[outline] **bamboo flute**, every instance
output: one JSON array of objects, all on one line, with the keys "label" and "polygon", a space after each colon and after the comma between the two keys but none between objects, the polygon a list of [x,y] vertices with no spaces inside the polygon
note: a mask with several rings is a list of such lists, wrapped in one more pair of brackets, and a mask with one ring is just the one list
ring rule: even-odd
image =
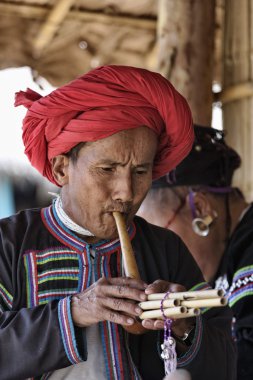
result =
[{"label": "bamboo flute", "polygon": [[[161,308],[161,301],[159,300],[155,300],[153,301],[144,301],[140,303],[139,302],[139,306],[144,310],[148,310],[159,309]],[[167,300],[163,301],[163,307],[167,308],[169,307],[180,306],[181,302],[180,300],[176,299],[169,299],[171,300]]]},{"label": "bamboo flute", "polygon": [[[186,316],[187,314],[187,308],[183,306],[178,306],[180,307],[172,307],[164,309],[164,315],[167,317],[173,318],[177,318],[178,315],[182,315]],[[163,315],[161,310],[157,309],[153,310],[144,311],[140,316],[140,319],[159,319],[163,318]]]},{"label": "bamboo flute", "polygon": [[187,300],[181,301],[181,305],[183,306],[190,307],[195,307],[199,308],[208,307],[216,307],[223,306],[227,305],[228,300],[224,297],[219,297],[221,298],[202,299],[191,300]]},{"label": "bamboo flute", "polygon": [[[168,317],[177,319],[178,318],[186,318],[196,316],[200,314],[200,307],[225,306],[227,303],[223,290],[219,289],[208,289],[210,290],[196,291],[192,291],[169,293],[167,297],[163,302],[164,307],[164,314]],[[131,278],[140,279],[140,275],[138,269],[131,243],[127,230],[125,221],[123,215],[119,212],[113,212],[121,245],[123,264],[126,276]],[[161,300],[165,298],[165,293],[157,293],[155,294],[148,295],[148,301],[139,303],[139,306],[145,311],[140,315],[140,319],[161,319],[163,315],[160,309],[161,305]],[[125,330],[134,334],[140,334],[145,332],[146,330],[137,319],[133,326],[124,326]]]},{"label": "bamboo flute", "polygon": [[187,312],[188,313],[179,315],[174,319],[186,318],[199,316],[201,314],[201,310],[198,308],[187,308]]},{"label": "bamboo flute", "polygon": [[[212,307],[216,307],[223,306],[227,305],[227,299],[224,297],[218,297],[216,298],[194,299],[186,300],[174,299],[164,300],[163,302],[163,306],[167,308],[169,307],[180,306],[185,306],[188,308],[195,308]],[[161,300],[155,300],[153,301],[147,301],[139,303],[139,306],[144,310],[149,310],[160,309],[161,305]]]},{"label": "bamboo flute", "polygon": [[[131,243],[127,230],[126,224],[122,213],[118,212],[113,212],[113,216],[115,219],[116,224],[121,245],[122,256],[123,260],[123,264],[126,276],[131,278],[140,279],[140,276]],[[124,329],[129,332],[135,334],[141,334],[147,331],[140,322],[136,321],[133,325],[129,326],[124,326]]]},{"label": "bamboo flute", "polygon": [[125,222],[123,215],[119,212],[113,212],[113,216],[114,216],[118,232],[121,245],[122,255],[123,259],[123,263],[126,276],[131,278],[140,279],[140,276],[137,265],[134,255],[130,239],[127,230]]},{"label": "bamboo flute", "polygon": [[[167,297],[167,299],[172,299],[187,300],[192,299],[190,300],[201,299],[212,298],[223,297],[225,292],[221,289],[207,289],[209,290],[197,291],[191,291],[179,292],[169,293]],[[156,294],[152,294],[148,295],[148,300],[161,300],[165,297],[165,293],[154,293]]]}]

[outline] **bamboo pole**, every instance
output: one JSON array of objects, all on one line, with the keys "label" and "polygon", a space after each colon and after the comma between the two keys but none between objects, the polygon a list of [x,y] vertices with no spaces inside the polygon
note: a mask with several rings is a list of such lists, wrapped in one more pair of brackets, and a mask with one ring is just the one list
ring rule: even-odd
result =
[{"label": "bamboo pole", "polygon": [[222,104],[223,116],[223,127],[227,133],[226,138],[228,144],[235,148],[242,158],[242,165],[235,173],[233,181],[233,186],[239,186],[248,201],[252,201],[253,197],[253,152],[252,148],[253,142],[253,95],[252,91],[253,73],[253,62],[252,58],[253,42],[252,36],[253,32],[253,11],[252,0],[244,0],[240,1],[240,8],[238,12],[238,0],[225,0],[225,15],[223,69],[223,75],[222,92],[225,98]]},{"label": "bamboo pole", "polygon": [[41,55],[44,49],[50,42],[53,38],[56,32],[65,18],[73,4],[75,3],[75,0],[57,0],[54,6],[50,12],[45,22],[42,26],[36,38],[33,43],[34,54],[36,58]]}]

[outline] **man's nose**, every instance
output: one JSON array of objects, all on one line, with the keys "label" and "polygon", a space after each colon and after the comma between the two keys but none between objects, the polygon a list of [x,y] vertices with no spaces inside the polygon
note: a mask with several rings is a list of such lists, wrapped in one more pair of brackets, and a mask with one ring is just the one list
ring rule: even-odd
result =
[{"label": "man's nose", "polygon": [[126,202],[130,202],[132,201],[134,196],[133,187],[133,183],[131,174],[120,174],[113,182],[112,192],[112,196],[113,200],[117,201]]}]

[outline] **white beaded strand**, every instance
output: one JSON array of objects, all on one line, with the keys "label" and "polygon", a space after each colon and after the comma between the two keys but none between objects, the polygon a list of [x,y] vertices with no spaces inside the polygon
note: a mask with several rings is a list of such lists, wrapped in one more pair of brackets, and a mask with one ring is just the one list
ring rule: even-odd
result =
[{"label": "white beaded strand", "polygon": [[84,236],[95,236],[90,231],[80,226],[70,219],[70,217],[66,214],[64,210],[63,211],[62,202],[60,196],[57,196],[56,200],[55,201],[55,208],[57,215],[63,224],[72,231]]}]

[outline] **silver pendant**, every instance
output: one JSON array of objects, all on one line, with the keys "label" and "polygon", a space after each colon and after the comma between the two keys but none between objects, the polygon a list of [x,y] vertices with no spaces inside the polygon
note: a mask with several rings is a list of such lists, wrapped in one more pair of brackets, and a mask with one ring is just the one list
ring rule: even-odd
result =
[{"label": "silver pendant", "polygon": [[175,371],[177,367],[177,362],[176,343],[174,339],[175,338],[169,337],[168,339],[164,341],[165,342],[161,345],[162,351],[161,356],[164,361],[165,375],[169,374]]}]

